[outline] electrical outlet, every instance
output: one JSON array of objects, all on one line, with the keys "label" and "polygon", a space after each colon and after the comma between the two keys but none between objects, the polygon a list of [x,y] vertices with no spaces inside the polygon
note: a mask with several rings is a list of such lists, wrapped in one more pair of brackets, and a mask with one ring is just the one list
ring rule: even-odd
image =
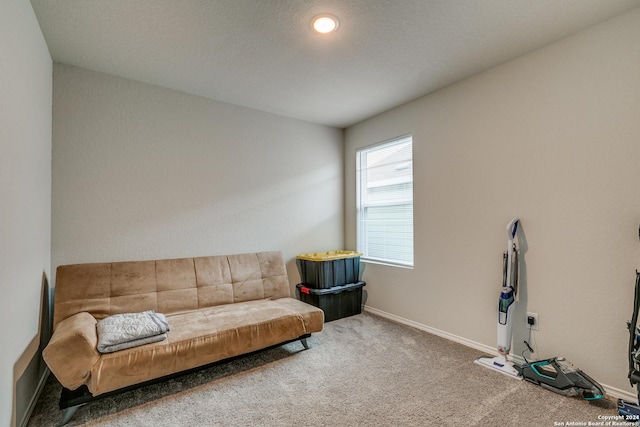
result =
[{"label": "electrical outlet", "polygon": [[526,327],[533,330],[539,330],[539,320],[538,315],[537,313],[527,312],[526,318],[525,321]]}]

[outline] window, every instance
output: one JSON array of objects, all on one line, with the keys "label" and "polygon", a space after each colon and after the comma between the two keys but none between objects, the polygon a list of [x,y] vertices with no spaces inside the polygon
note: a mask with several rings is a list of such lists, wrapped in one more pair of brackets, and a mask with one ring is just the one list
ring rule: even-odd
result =
[{"label": "window", "polygon": [[358,150],[356,154],[357,162],[357,250],[363,254],[362,258],[389,264],[408,266],[413,266],[413,178],[412,155],[412,136],[410,135]]}]

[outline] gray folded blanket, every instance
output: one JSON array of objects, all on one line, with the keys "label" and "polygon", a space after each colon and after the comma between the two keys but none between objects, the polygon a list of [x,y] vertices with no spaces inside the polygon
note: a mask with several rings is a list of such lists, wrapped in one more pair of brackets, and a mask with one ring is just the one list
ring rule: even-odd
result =
[{"label": "gray folded blanket", "polygon": [[102,353],[109,353],[133,347],[151,343],[163,340],[167,338],[166,332],[170,330],[168,322],[165,315],[150,310],[137,313],[126,313],[113,315],[101,320],[97,322],[96,329],[97,327],[98,341],[97,350]]}]

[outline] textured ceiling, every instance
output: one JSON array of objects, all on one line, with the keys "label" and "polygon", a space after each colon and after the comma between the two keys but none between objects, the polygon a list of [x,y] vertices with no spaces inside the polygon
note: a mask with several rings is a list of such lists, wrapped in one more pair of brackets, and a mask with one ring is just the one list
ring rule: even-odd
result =
[{"label": "textured ceiling", "polygon": [[[640,5],[639,0],[254,0],[31,0],[52,57],[56,61],[303,120],[342,128],[526,53]],[[315,34],[310,29],[311,17],[321,13],[331,13],[340,19],[339,31],[327,36]]]}]

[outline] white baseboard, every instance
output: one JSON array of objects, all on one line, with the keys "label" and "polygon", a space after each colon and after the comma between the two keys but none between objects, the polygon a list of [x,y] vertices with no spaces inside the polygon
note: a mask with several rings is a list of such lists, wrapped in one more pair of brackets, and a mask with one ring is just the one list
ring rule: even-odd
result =
[{"label": "white baseboard", "polygon": [[489,354],[493,356],[498,356],[497,350],[493,347],[488,346],[462,337],[425,325],[388,313],[365,305],[364,310],[380,316],[427,332],[464,345]]},{"label": "white baseboard", "polygon": [[[364,310],[371,313],[399,323],[407,325],[415,328],[466,346],[483,352],[493,356],[498,356],[497,350],[493,347],[462,337],[410,320],[394,315],[372,307],[364,305]],[[601,383],[606,393],[609,397],[620,398],[634,403],[638,401],[638,396],[634,393],[622,390],[618,388],[606,385]],[[514,355],[513,358],[516,363],[523,363],[524,359],[520,356]]]},{"label": "white baseboard", "polygon": [[622,390],[615,387],[609,386],[605,384],[600,384],[604,387],[605,391],[609,396],[625,400],[634,403],[638,403],[638,396],[637,394]]}]

